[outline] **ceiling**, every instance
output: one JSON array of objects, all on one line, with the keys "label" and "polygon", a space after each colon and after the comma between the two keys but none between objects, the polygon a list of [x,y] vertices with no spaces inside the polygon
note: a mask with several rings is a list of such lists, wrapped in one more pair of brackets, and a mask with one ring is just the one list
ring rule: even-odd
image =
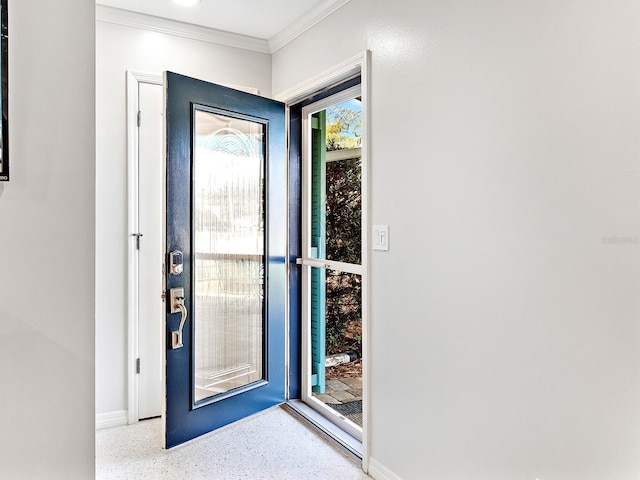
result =
[{"label": "ceiling", "polygon": [[196,6],[188,7],[177,6],[170,0],[96,0],[96,4],[139,13],[247,36],[268,40],[283,34],[293,28],[299,29],[305,25],[310,26],[349,0],[202,0]]}]

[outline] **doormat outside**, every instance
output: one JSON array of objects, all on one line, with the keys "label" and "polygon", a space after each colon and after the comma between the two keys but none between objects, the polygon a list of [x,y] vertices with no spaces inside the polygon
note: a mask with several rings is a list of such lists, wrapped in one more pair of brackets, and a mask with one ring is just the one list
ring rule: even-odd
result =
[{"label": "doormat outside", "polygon": [[333,409],[346,416],[360,414],[362,413],[362,400],[358,400],[354,401],[340,404],[332,404],[331,406]]}]

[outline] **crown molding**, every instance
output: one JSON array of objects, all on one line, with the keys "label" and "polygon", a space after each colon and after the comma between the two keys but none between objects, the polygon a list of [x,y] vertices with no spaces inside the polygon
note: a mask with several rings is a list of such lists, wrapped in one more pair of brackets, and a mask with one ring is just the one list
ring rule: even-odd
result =
[{"label": "crown molding", "polygon": [[297,20],[277,34],[270,38],[268,42],[270,53],[274,53],[317,24],[325,18],[349,2],[351,0],[324,0],[318,4]]},{"label": "crown molding", "polygon": [[96,20],[175,36],[264,53],[274,53],[301,35],[351,0],[323,0],[293,23],[267,41],[262,39],[196,25],[103,5],[96,4]]},{"label": "crown molding", "polygon": [[264,53],[272,53],[266,40],[256,38],[181,22],[102,5],[96,5],[96,20],[98,21],[142,29],[175,36],[254,51]]}]

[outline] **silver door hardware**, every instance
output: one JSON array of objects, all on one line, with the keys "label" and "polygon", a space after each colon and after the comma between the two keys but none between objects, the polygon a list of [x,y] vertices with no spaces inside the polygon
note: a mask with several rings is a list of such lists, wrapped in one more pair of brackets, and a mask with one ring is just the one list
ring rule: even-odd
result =
[{"label": "silver door hardware", "polygon": [[170,267],[169,272],[172,275],[180,275],[183,271],[183,254],[180,250],[175,250],[169,253],[169,263]]},{"label": "silver door hardware", "polygon": [[177,349],[183,347],[182,335],[185,322],[187,318],[187,310],[184,304],[184,288],[174,288],[170,290],[170,313],[181,313],[181,319],[179,327],[177,331],[171,331],[172,349]]},{"label": "silver door hardware", "polygon": [[314,267],[319,268],[324,268],[328,269],[331,268],[331,265],[327,263],[317,259],[297,258],[296,260],[296,264],[299,265]]}]

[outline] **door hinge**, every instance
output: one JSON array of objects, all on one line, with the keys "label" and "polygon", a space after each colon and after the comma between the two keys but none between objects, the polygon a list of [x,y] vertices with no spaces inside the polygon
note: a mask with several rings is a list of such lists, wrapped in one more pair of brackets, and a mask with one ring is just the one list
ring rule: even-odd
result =
[{"label": "door hinge", "polygon": [[141,111],[138,111],[137,114],[137,126],[140,127],[141,125]]},{"label": "door hinge", "polygon": [[136,374],[140,374],[140,358],[137,358],[136,361]]}]

